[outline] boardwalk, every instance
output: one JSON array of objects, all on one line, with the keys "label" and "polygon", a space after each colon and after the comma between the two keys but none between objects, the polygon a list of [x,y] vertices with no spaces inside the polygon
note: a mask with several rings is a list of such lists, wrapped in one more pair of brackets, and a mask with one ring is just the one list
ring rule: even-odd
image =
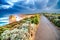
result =
[{"label": "boardwalk", "polygon": [[51,24],[51,23],[46,17],[42,16],[41,15],[40,24],[36,33],[36,35],[35,40],[58,40],[57,37],[58,39],[58,35],[57,32],[58,34],[57,30],[53,24]]}]

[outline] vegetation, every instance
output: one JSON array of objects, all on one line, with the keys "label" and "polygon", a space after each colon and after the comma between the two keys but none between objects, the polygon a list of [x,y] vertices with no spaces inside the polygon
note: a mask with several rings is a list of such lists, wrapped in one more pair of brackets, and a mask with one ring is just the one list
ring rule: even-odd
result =
[{"label": "vegetation", "polygon": [[0,35],[2,33],[6,30],[8,30],[8,28],[0,27]]},{"label": "vegetation", "polygon": [[23,23],[24,23],[29,20],[31,23],[38,24],[39,22],[40,15],[36,14],[35,15],[30,17],[31,18],[26,18],[22,20],[15,22],[14,22],[10,24],[5,25],[4,27],[11,29],[12,28],[17,25],[17,27]]},{"label": "vegetation", "polygon": [[[8,30],[8,28],[0,27],[0,37],[2,33],[6,30]],[[0,39],[1,40],[1,36]]]},{"label": "vegetation", "polygon": [[58,19],[60,19],[60,16],[58,16]]},{"label": "vegetation", "polygon": [[[40,18],[40,15],[36,14],[35,15],[28,18],[25,18],[25,19],[15,22],[6,25],[1,27],[0,27],[0,40],[9,40],[10,39],[10,37],[13,37],[12,35],[14,35],[15,33],[19,35],[16,35],[16,39],[15,39],[15,37],[13,39],[11,38],[11,40],[17,40],[18,37],[20,39],[20,37],[22,37],[24,34],[25,36],[29,34],[26,34],[26,33],[21,33],[21,32],[24,32],[25,31],[26,32],[28,30],[29,23],[34,24],[35,25],[39,23],[39,18]],[[28,36],[23,38],[28,38]],[[34,25],[33,27],[35,27]],[[18,31],[18,33],[16,33]],[[20,35],[20,33],[22,34]],[[23,31],[20,31],[23,30]],[[18,28],[16,29],[16,28]],[[6,39],[6,38],[8,38]],[[27,24],[28,24],[28,25]],[[6,30],[7,30],[7,31]],[[12,32],[13,31],[13,32]],[[26,35],[25,34],[26,34]],[[22,39],[21,40],[22,40]],[[26,40],[27,40],[27,39]]]},{"label": "vegetation", "polygon": [[31,23],[38,24],[39,23],[39,19],[38,21],[39,17],[38,19],[39,15],[34,15],[36,16],[29,18],[31,19]]},{"label": "vegetation", "polygon": [[55,14],[57,13],[53,14],[44,14],[49,20],[57,26],[60,27],[60,14]]}]

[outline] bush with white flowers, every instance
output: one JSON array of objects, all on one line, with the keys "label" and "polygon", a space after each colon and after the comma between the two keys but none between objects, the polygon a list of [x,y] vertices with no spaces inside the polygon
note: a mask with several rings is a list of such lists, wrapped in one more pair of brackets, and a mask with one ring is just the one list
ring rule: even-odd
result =
[{"label": "bush with white flowers", "polygon": [[12,30],[5,30],[1,35],[1,40],[10,40],[8,39],[13,40],[29,40],[30,34],[29,36],[28,30],[29,32],[29,24],[25,23],[23,23],[22,26],[21,26],[18,28],[16,28]]},{"label": "bush with white flowers", "polygon": [[[27,19],[29,20],[25,20],[27,21],[21,25],[18,25],[20,26],[12,30],[6,30],[2,33],[0,37],[1,37],[1,40],[30,40],[30,33],[29,35],[30,28],[33,30],[35,26],[35,23],[31,23],[31,19]],[[34,19],[33,22],[35,22]],[[36,22],[37,22],[37,21],[36,20]]]}]

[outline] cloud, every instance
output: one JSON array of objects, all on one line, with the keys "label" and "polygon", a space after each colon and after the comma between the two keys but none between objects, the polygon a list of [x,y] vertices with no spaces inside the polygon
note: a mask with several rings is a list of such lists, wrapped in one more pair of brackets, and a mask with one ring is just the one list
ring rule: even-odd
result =
[{"label": "cloud", "polygon": [[[4,1],[10,5],[2,5],[0,8],[1,10],[1,8],[6,9],[11,8],[16,4],[17,6],[17,4],[21,5],[23,8],[23,4],[24,5],[27,5],[25,6],[24,7],[27,8],[32,9],[34,6],[34,8],[39,7],[37,6],[38,4],[40,8],[40,6],[41,6],[47,5],[45,4],[49,1],[47,0],[6,0]],[[42,2],[43,2],[43,3],[42,4]],[[21,4],[19,4],[19,3],[20,3]],[[43,5],[43,4],[44,4],[45,5]]]},{"label": "cloud", "polygon": [[7,9],[11,7],[10,5],[2,5],[1,4],[0,9]]},{"label": "cloud", "polygon": [[9,23],[0,23],[0,27],[1,26],[8,24]]},{"label": "cloud", "polygon": [[8,20],[0,20],[0,22],[7,22],[8,24]]},{"label": "cloud", "polygon": [[57,2],[59,0],[49,0],[47,4],[48,8],[50,6],[54,6]]},{"label": "cloud", "polygon": [[58,0],[58,1],[54,8],[56,9],[60,9],[60,0]]},{"label": "cloud", "polygon": [[[14,1],[10,0],[5,0],[6,3],[8,3],[4,5],[1,4],[0,7],[0,9],[5,9],[12,8],[13,7],[15,2],[17,2],[17,0],[12,0]],[[9,4],[10,5],[6,5],[8,4]]]},{"label": "cloud", "polygon": [[1,20],[8,19],[10,17],[3,17],[1,18],[0,19]]},{"label": "cloud", "polygon": [[[6,12],[4,13],[11,13],[9,14],[16,13],[24,13],[31,12],[31,14],[33,10],[33,12],[36,11],[38,12],[38,10],[42,11],[41,10],[43,11],[43,8],[45,10],[46,8],[47,12],[49,10],[55,9],[55,7],[57,4],[59,0],[5,0],[5,2],[6,2],[10,5],[6,5],[0,6],[0,10],[2,7],[4,12],[2,13]],[[4,10],[5,9],[7,10]]]},{"label": "cloud", "polygon": [[0,26],[3,25],[8,24],[9,20],[8,21],[8,17],[4,17],[0,18]]}]

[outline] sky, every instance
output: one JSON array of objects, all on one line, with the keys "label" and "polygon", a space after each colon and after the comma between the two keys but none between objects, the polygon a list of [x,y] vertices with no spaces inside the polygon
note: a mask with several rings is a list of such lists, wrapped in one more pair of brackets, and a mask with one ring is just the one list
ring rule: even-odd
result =
[{"label": "sky", "polygon": [[22,14],[28,13],[26,14],[31,13],[36,13],[40,12],[38,13],[43,12],[54,12],[58,13],[59,12],[60,14],[60,0],[0,0],[0,25],[3,25],[8,24],[8,16],[12,14],[21,14],[24,13]]}]

